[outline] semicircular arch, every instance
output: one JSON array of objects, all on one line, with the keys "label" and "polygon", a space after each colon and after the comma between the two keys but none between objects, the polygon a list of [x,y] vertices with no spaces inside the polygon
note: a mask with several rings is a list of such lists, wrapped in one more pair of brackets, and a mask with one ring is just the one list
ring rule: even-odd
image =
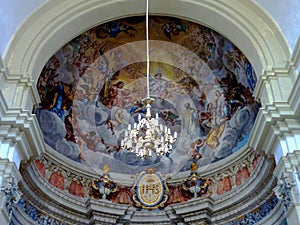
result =
[{"label": "semicircular arch", "polygon": [[[36,81],[42,69],[46,62],[54,53],[75,36],[92,27],[110,20],[127,16],[140,15],[145,13],[145,5],[143,1],[135,0],[129,2],[116,0],[104,1],[86,1],[82,0],[76,1],[69,0],[64,2],[51,1],[47,2],[28,18],[17,31],[4,56],[4,60],[9,70],[13,74],[22,74]],[[229,39],[243,52],[253,65],[259,80],[259,75],[262,70],[271,67],[285,64],[290,52],[287,42],[276,24],[259,6],[252,2],[230,1],[231,2],[198,0],[189,1],[185,0],[175,0],[170,4],[164,4],[157,0],[152,0],[150,4],[150,13],[160,15],[171,15],[188,19],[205,25],[215,30]],[[256,24],[260,24],[259,29]]]}]

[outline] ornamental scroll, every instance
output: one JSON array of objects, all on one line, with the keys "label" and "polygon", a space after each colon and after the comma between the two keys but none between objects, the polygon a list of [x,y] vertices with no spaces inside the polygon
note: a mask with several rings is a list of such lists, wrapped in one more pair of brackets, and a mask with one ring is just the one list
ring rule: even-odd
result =
[{"label": "ornamental scroll", "polygon": [[154,168],[150,168],[145,171],[140,173],[132,189],[133,193],[133,199],[137,207],[141,207],[145,209],[151,210],[164,207],[165,204],[168,198],[168,196],[169,190],[163,177],[160,172],[156,172]]}]

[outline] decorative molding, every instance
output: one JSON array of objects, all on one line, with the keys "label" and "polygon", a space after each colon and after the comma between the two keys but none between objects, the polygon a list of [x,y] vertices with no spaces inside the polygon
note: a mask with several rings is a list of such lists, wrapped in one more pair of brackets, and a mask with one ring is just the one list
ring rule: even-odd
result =
[{"label": "decorative molding", "polygon": [[[252,130],[251,137],[249,141],[250,146],[256,149],[263,149],[268,155],[273,153],[277,150],[274,149],[276,141],[280,139],[284,140],[287,136],[294,135],[293,133],[299,133],[300,125],[300,117],[299,119],[300,111],[300,76],[298,76],[293,80],[293,84],[290,89],[290,94],[286,102],[274,102],[271,104],[267,104],[262,108],[260,110],[257,116],[254,126]],[[283,89],[288,87],[283,87],[280,82],[280,88]],[[298,42],[300,43],[300,37]]]},{"label": "decorative molding", "polygon": [[[49,173],[46,171],[44,177],[38,170],[33,160],[30,165],[23,165],[21,169],[24,180],[21,186],[25,194],[27,201],[41,211],[57,218],[64,218],[66,223],[75,224],[79,221],[83,224],[88,222],[84,219],[85,215],[90,215],[89,220],[92,224],[102,220],[109,224],[117,224],[116,221],[122,223],[129,222],[133,224],[142,221],[150,221],[161,224],[170,222],[172,218],[176,221],[191,224],[202,221],[208,223],[219,224],[223,221],[231,220],[252,210],[255,205],[263,199],[268,199],[270,192],[274,187],[274,182],[272,178],[272,173],[274,166],[274,159],[261,156],[257,164],[252,163],[257,155],[254,151],[238,164],[228,168],[228,171],[224,170],[224,174],[233,173],[246,166],[251,171],[251,176],[242,185],[235,187],[230,191],[221,195],[199,197],[191,199],[187,201],[173,204],[166,206],[158,217],[156,210],[139,212],[136,207],[133,207],[128,204],[119,204],[113,203],[109,200],[97,199],[81,198],[68,193],[67,188],[63,190],[56,188],[48,182]],[[68,176],[72,177],[73,172],[58,167],[50,156],[50,161],[44,156],[39,159],[45,166],[45,170],[56,171],[60,173],[64,173]],[[221,168],[217,177],[222,177]],[[94,177],[90,176],[88,180],[91,181]],[[160,218],[161,223],[155,221]]]},{"label": "decorative molding", "polygon": [[[3,186],[4,187],[11,182],[12,182],[12,178],[17,184],[21,179],[21,175],[15,163],[13,162],[11,162],[7,159],[1,159],[0,157],[0,187],[1,191]],[[8,212],[6,208],[8,207],[7,202],[7,200],[4,192],[0,191],[0,219],[4,219],[8,222],[11,218],[10,212]]]},{"label": "decorative molding", "polygon": [[274,175],[278,178],[282,178],[281,177],[283,173],[288,173],[299,172],[300,170],[300,150],[295,150],[294,152],[290,153],[289,153],[285,156],[281,157],[274,171]]},{"label": "decorative molding", "polygon": [[291,57],[291,61],[293,65],[297,70],[298,67],[298,74],[300,71],[299,72],[300,67],[299,69],[300,63],[300,38],[299,36],[296,42],[296,46],[295,44],[294,50]]},{"label": "decorative molding", "polygon": [[[210,15],[219,15],[220,20],[216,20],[208,26],[215,27],[223,34],[234,33],[237,38],[234,42],[247,54],[256,67],[256,71],[265,70],[258,86],[256,96],[267,98],[265,106],[256,122],[256,126],[252,133],[250,145],[256,149],[262,149],[269,153],[273,152],[273,141],[279,137],[283,137],[290,132],[293,125],[290,121],[296,121],[299,114],[299,76],[289,98],[289,103],[284,102],[280,103],[278,100],[285,100],[290,90],[285,89],[286,93],[273,93],[272,88],[279,87],[281,83],[276,80],[279,76],[293,75],[290,65],[285,61],[289,56],[286,44],[281,33],[267,15],[254,4],[247,2],[234,1],[235,8],[230,7],[227,2],[212,1],[208,3],[204,1],[177,1],[173,2],[178,7],[162,5],[160,1],[154,1],[154,7],[151,13],[161,14],[167,11],[180,17],[186,17],[196,21],[206,22]],[[51,1],[31,16],[18,31],[8,50],[6,59],[14,74],[3,77],[13,83],[21,86],[20,91],[29,91],[29,96],[36,96],[27,101],[37,102],[36,91],[31,78],[36,79],[47,58],[67,40],[71,39],[78,30],[74,28],[80,21],[84,23],[81,27],[83,30],[100,21],[104,21],[127,14],[141,14],[142,2],[133,1],[137,8],[128,5],[124,9],[121,1],[102,1],[101,6],[92,1],[69,1],[65,2]],[[2,140],[8,141],[12,146],[17,145],[27,160],[42,153],[45,149],[39,129],[34,118],[26,110],[8,107],[5,101],[5,96],[0,91],[0,112],[4,119],[1,123],[1,135]],[[54,203],[68,202],[68,206],[74,207],[74,211],[84,209],[81,199],[58,190],[45,182],[41,176],[34,180],[37,184],[42,183],[43,187],[30,186],[25,188],[29,194],[28,198],[42,209],[47,207],[53,214],[66,216],[71,222],[80,218],[82,222],[87,222],[78,211],[71,215],[67,214],[68,207],[64,209],[60,207],[56,208]],[[269,171],[260,169],[265,165],[262,160],[257,169],[262,174],[255,174],[256,182],[250,179],[240,187],[220,196],[208,200],[198,199],[194,203],[190,201],[186,203],[188,207],[193,206],[196,214],[186,212],[187,221],[201,221],[210,220],[213,212],[207,209],[200,212],[199,207],[203,202],[205,207],[210,208],[216,203],[221,207],[225,207],[229,198],[243,190],[245,195],[252,191],[256,196],[252,199],[252,204],[265,196],[268,190],[273,184],[270,179],[263,192],[253,191],[254,187],[265,178],[263,174]],[[242,165],[233,167],[218,175],[215,180],[232,174],[240,169]],[[141,212],[135,212],[133,218],[147,218],[148,214]],[[94,214],[98,220],[106,216],[101,211]],[[26,182],[36,176],[37,171],[31,172],[27,178]],[[295,64],[299,64],[298,50],[294,52]],[[240,204],[251,207],[251,202],[244,199]],[[259,30],[255,25],[259,21],[266,21]],[[82,14],[94,16],[94,20],[85,19]],[[125,12],[121,13],[114,9],[117,4]],[[239,212],[237,207],[230,216],[236,216]],[[223,212],[223,219],[228,218],[229,211]],[[106,219],[108,224],[117,218]],[[269,102],[268,92],[274,96]],[[20,106],[24,107],[24,101],[20,98]],[[3,68],[0,72],[6,74],[7,68]],[[185,10],[187,6],[192,7],[191,11]],[[43,18],[48,18],[46,27]],[[265,138],[270,138],[269,143],[265,142]],[[112,206],[105,202],[103,206]],[[43,195],[49,192],[50,197]],[[223,24],[230,24],[229,28]],[[274,80],[276,85],[271,86]],[[274,69],[274,64],[279,66]],[[124,210],[129,208],[124,205]],[[68,32],[60,32],[65,29]],[[129,179],[128,184],[133,180]],[[130,8],[135,8],[132,12]],[[39,35],[35,32],[39,30]]]},{"label": "decorative molding", "polygon": [[[45,148],[41,132],[37,121],[35,115],[31,114],[29,110],[22,109],[22,106],[29,102],[25,99],[23,99],[24,103],[23,103],[17,107],[10,106],[3,92],[3,88],[0,91],[0,122],[1,126],[0,131],[0,138],[1,142],[8,143],[12,146],[16,148],[21,158],[21,159],[28,160],[33,156],[37,156],[41,154]],[[11,81],[12,77],[8,75],[7,69],[2,63],[1,68],[1,72],[3,76],[1,76],[2,82],[4,86]],[[25,81],[12,81],[15,82],[25,82],[22,85],[28,86],[26,78]],[[18,93],[17,97],[23,98],[23,94]],[[31,86],[31,83],[29,86],[31,90],[36,90],[36,88]],[[6,78],[11,79],[7,82]],[[18,83],[15,84],[18,85]]]},{"label": "decorative molding", "polygon": [[[56,218],[63,220],[68,224],[75,224],[77,223],[84,224],[88,223],[85,214],[86,214],[85,199],[70,195],[65,192],[60,191],[47,183],[46,181],[40,178],[38,174],[31,170],[28,170],[26,173],[22,172],[23,179],[20,186],[26,197],[26,201],[27,201],[41,211],[50,215],[55,215]],[[35,185],[39,183],[41,185]]]},{"label": "decorative molding", "polygon": [[287,133],[294,129],[298,129],[299,118],[292,107],[287,103],[282,103],[278,102],[271,105],[267,105],[259,111],[254,125],[250,136],[249,145],[255,149],[260,149],[264,150],[268,154],[275,152],[273,148],[275,142],[274,141],[279,135],[283,136],[283,133]]},{"label": "decorative molding", "polygon": [[296,200],[294,197],[294,192],[293,190],[295,186],[295,183],[290,175],[285,174],[280,178],[278,180],[277,186],[273,189],[275,194],[280,201],[282,206],[283,206],[285,212],[287,213],[289,209]]},{"label": "decorative molding", "polygon": [[[87,1],[70,1],[64,2],[52,1],[44,4],[28,18],[16,32],[5,54],[5,61],[12,73],[19,71],[26,71],[35,81],[47,59],[66,42],[81,32],[100,23],[127,15],[137,15],[144,14],[144,4],[140,1],[125,2],[116,0],[112,1]],[[193,1],[183,0],[177,0],[173,2],[171,7],[169,4],[162,4],[157,0],[151,1],[150,13],[158,15],[166,13],[199,22],[215,29],[218,32],[226,36],[234,38],[233,42],[244,52],[246,52],[257,73],[269,65],[284,65],[286,60],[290,54],[288,44],[279,28],[266,12],[264,12],[257,4],[250,2],[243,2],[235,0],[234,2],[194,0]],[[81,30],[77,30],[79,22],[81,25]],[[212,17],[220,19],[211,21]],[[262,24],[259,28],[255,24]]]},{"label": "decorative molding", "polygon": [[9,180],[12,178],[14,178],[17,183],[22,179],[22,177],[15,163],[13,162],[11,162],[7,159],[1,159],[0,157],[0,177],[2,178],[2,182],[6,182],[4,181]]},{"label": "decorative molding", "polygon": [[[25,110],[31,111],[34,105],[36,105],[40,102],[40,98],[37,89],[35,85],[35,81],[30,79],[30,77],[24,73],[17,73],[13,74],[9,72],[8,68],[1,59],[0,65],[1,83],[0,85],[2,97],[6,100],[6,105],[10,106],[5,109],[9,110],[12,106],[12,109],[17,108],[21,108]],[[14,95],[11,94],[14,93]]]},{"label": "decorative molding", "polygon": [[7,179],[3,184],[1,188],[1,192],[3,192],[5,197],[5,208],[7,212],[9,220],[11,220],[12,214],[21,198],[22,194],[22,193],[19,189],[18,185],[15,181],[15,178],[13,177],[12,176],[11,181],[7,181]]},{"label": "decorative molding", "polygon": [[292,62],[289,59],[285,64],[280,67],[276,66],[271,66],[263,70],[261,74],[260,78],[256,84],[256,87],[253,94],[258,99],[260,99],[263,105],[272,104],[275,102],[283,102],[287,101],[292,89],[294,83],[296,78],[295,68]]},{"label": "decorative molding", "polygon": [[[1,142],[10,144],[10,146],[17,148],[21,158],[21,160],[29,160],[31,157],[40,155],[43,151],[45,149],[45,145],[43,141],[42,135],[35,117],[31,115],[28,117],[21,115],[20,116],[12,115],[8,120],[8,116],[1,119],[0,138]],[[25,111],[25,115],[29,115]]]},{"label": "decorative molding", "polygon": [[[62,176],[63,182],[62,180],[63,186],[52,183],[53,187],[57,187],[61,189],[65,192],[68,192],[72,181],[76,181],[78,183],[83,185],[84,189],[84,197],[89,196],[89,187],[92,180],[97,180],[105,173],[103,172],[98,174],[93,171],[88,172],[88,167],[85,173],[84,166],[81,166],[82,170],[77,169],[76,165],[73,161],[73,167],[68,163],[64,163],[59,157],[55,157],[55,155],[46,153],[38,158],[32,165],[33,170],[46,182],[51,185],[50,177],[55,173]],[[212,191],[214,196],[218,195],[216,191],[219,180],[229,176],[231,177],[231,189],[226,191],[227,192],[235,188],[248,180],[254,174],[256,174],[256,169],[260,170],[262,165],[261,162],[263,162],[261,154],[250,149],[246,149],[248,150],[231,160],[231,162],[226,162],[223,166],[211,167],[215,169],[210,170],[210,167],[206,168],[206,172],[204,174],[200,169],[196,172],[200,174],[202,179],[209,179],[211,183],[211,187],[209,187],[209,192]],[[132,187],[135,181],[135,177],[133,177],[132,181],[125,184],[114,177],[113,178],[109,172],[110,180],[117,182],[118,186]],[[188,174],[179,181],[177,177],[174,182],[171,178],[167,179],[167,183],[171,186],[182,185],[182,181],[187,179],[186,178],[190,175]],[[236,184],[237,174],[242,172],[240,171],[245,170],[248,174],[244,174],[240,184]]]},{"label": "decorative molding", "polygon": [[[266,137],[267,141],[269,142],[265,142],[262,148],[263,149],[265,150],[267,154],[271,154],[276,152],[276,143],[282,141],[282,140],[286,142],[287,142],[287,137],[294,137],[295,141],[295,143],[297,142],[296,137],[295,135],[300,133],[300,120],[298,119],[291,119],[287,118],[282,121],[276,121],[274,125],[271,125],[270,129]],[[289,152],[292,152],[296,149],[290,149],[288,145],[289,144],[286,145],[287,149],[285,149]]]},{"label": "decorative molding", "polygon": [[[297,115],[299,120],[300,110],[300,97],[299,99],[300,93],[300,75],[298,75],[294,83],[293,90],[292,88],[291,94],[289,98],[289,103],[295,115],[297,119]],[[300,60],[300,54],[299,56],[299,62]],[[299,65],[300,67],[300,62]],[[300,38],[299,39],[300,41]],[[300,46],[299,47],[300,49]],[[300,53],[300,50],[299,51]]]},{"label": "decorative molding", "polygon": [[[273,167],[275,165],[267,161],[261,162],[261,169],[257,168],[256,174],[251,177],[248,181],[239,188],[229,193],[224,195],[225,196],[219,199],[220,204],[216,204],[215,209],[216,211],[215,216],[215,220],[219,222],[225,218],[229,219],[230,218],[237,218],[241,214],[241,210],[247,211],[247,209],[253,209],[253,206],[260,202],[260,199],[267,199],[275,185],[274,180],[270,171],[272,170],[269,166]],[[226,201],[224,201],[224,198],[229,199]],[[264,180],[264,183],[262,184],[261,180]],[[249,190],[252,190],[250,194]]]},{"label": "decorative molding", "polygon": [[18,204],[18,206],[14,212],[11,222],[12,222],[12,224],[20,225],[24,224],[29,225],[41,224],[45,224],[65,225],[67,224],[55,218],[44,212],[39,211],[36,207],[29,202],[27,201],[23,198],[21,198]]}]

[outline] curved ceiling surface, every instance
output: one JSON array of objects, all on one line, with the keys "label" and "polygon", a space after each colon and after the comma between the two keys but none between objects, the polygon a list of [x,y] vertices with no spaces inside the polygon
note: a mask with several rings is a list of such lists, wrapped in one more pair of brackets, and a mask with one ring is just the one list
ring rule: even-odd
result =
[{"label": "curved ceiling surface", "polygon": [[128,125],[137,120],[138,115],[145,116],[145,110],[141,103],[141,99],[147,96],[146,85],[146,63],[145,16],[120,19],[97,26],[79,35],[64,46],[50,58],[40,75],[37,86],[42,103],[35,110],[46,143],[56,151],[78,163],[87,164],[96,170],[108,164],[113,172],[124,174],[135,174],[151,166],[163,173],[169,174],[189,170],[191,163],[195,162],[202,167],[223,159],[244,147],[249,137],[259,106],[252,96],[256,81],[256,77],[251,65],[245,56],[236,46],[223,36],[204,26],[185,20],[171,17],[153,16],[149,17],[150,61],[150,94],[155,100],[151,112],[160,114],[160,123],[165,124],[178,133],[179,137],[171,154],[163,157],[153,157],[149,159],[140,159],[133,153],[121,149],[120,144]]}]

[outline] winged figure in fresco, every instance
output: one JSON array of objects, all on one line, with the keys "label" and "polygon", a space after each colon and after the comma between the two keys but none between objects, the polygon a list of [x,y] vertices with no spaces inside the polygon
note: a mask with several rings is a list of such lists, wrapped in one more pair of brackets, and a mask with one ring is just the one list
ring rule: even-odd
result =
[{"label": "winged figure in fresco", "polygon": [[179,35],[180,32],[186,32],[186,25],[182,23],[173,21],[167,21],[163,24],[162,28],[165,35],[167,37],[171,40],[173,35]]},{"label": "winged figure in fresco", "polygon": [[97,29],[97,37],[104,38],[105,38],[108,36],[112,38],[114,38],[118,36],[122,32],[130,36],[131,35],[130,31],[137,31],[136,27],[130,26],[121,22],[111,22],[103,29]]},{"label": "winged figure in fresco", "polygon": [[194,88],[198,88],[198,90],[200,86],[198,82],[191,76],[187,74],[184,74],[183,78],[178,81],[178,83],[182,85],[186,90],[186,91],[190,91]]}]

